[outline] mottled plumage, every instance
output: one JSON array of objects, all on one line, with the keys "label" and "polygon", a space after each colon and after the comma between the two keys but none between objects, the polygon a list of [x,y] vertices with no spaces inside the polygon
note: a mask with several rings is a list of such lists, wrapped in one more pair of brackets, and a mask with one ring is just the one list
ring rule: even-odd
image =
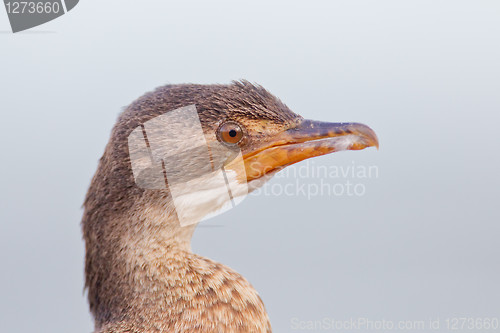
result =
[{"label": "mottled plumage", "polygon": [[[86,248],[85,271],[90,309],[95,319],[96,332],[270,332],[271,328],[265,308],[256,291],[242,276],[225,266],[192,253],[190,249],[190,241],[195,225],[180,227],[168,190],[144,190],[135,185],[126,139],[133,129],[147,121],[168,111],[192,104],[196,104],[204,132],[215,132],[222,122],[230,120],[243,124],[246,135],[239,145],[242,152],[262,164],[267,160],[259,152],[267,150],[285,160],[269,169],[273,172],[300,160],[334,151],[336,146],[314,141],[304,150],[305,136],[296,139],[299,124],[306,124],[301,117],[292,112],[279,100],[261,87],[243,81],[225,85],[167,85],[143,96],[129,106],[120,116],[113,130],[85,199],[82,226]],[[326,130],[318,123],[307,123],[309,131],[315,129],[317,138],[321,138],[352,134],[351,130]],[[344,149],[360,149],[373,144],[371,134],[362,128],[361,141],[352,140],[352,145]],[[261,185],[266,179],[264,174],[248,177],[249,184]],[[292,143],[277,152],[275,145],[291,142],[301,146],[299,153],[290,150]]]}]

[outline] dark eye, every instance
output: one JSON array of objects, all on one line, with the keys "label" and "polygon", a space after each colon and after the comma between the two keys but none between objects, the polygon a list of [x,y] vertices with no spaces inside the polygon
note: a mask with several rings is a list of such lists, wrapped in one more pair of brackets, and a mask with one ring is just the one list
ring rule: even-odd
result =
[{"label": "dark eye", "polygon": [[234,122],[226,122],[219,127],[218,132],[219,139],[223,142],[229,144],[236,144],[240,142],[243,137],[243,131],[241,127],[241,126]]}]

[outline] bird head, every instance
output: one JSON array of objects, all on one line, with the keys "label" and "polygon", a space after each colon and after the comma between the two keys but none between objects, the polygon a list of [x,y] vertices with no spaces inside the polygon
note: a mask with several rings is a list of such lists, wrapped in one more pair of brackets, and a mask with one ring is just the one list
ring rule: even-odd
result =
[{"label": "bird head", "polygon": [[[157,116],[140,123],[128,136],[128,146],[131,166],[136,185],[143,189],[169,192],[178,222],[182,225],[192,224],[234,206],[249,192],[262,185],[274,174],[285,167],[308,158],[346,149],[354,150],[361,149],[378,144],[375,133],[367,126],[355,123],[329,123],[307,120],[294,113],[279,100],[262,88],[244,81],[228,86],[195,86],[194,92],[189,86],[168,89],[160,96],[168,101],[172,100],[185,104],[177,109],[164,111],[168,107],[151,100],[151,95],[147,97],[149,114]],[[185,94],[181,99],[167,94],[175,94],[176,90]]]},{"label": "bird head", "polygon": [[[195,223],[217,212],[234,200],[262,185],[277,172],[288,166],[306,159],[342,150],[357,150],[378,145],[377,136],[368,126],[357,123],[331,123],[308,120],[293,112],[282,102],[262,87],[245,81],[224,85],[168,85],[146,94],[134,102],[120,115],[87,195],[83,223],[84,231],[90,239],[92,234],[117,234],[116,230],[103,230],[115,226],[117,230],[140,230],[146,225],[160,226],[180,222],[181,226]],[[130,222],[129,226],[118,225],[108,221],[119,217]]]}]

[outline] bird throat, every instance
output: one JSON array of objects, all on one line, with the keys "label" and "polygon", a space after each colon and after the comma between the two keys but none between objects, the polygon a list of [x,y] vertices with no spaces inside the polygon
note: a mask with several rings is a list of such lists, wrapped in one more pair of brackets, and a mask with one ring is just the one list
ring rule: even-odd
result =
[{"label": "bird throat", "polygon": [[[192,253],[190,247],[190,240],[196,225],[181,227],[169,213],[156,208],[149,207],[141,211],[132,209],[124,216],[131,227],[115,240],[115,245],[107,254],[106,263],[110,263],[106,277],[99,278],[99,305],[94,311],[97,328],[101,331],[120,332],[125,329],[141,332],[197,331],[196,328],[203,327],[204,331],[229,331],[263,332],[270,331],[269,320],[263,304],[255,289],[240,275],[231,269],[219,263]],[[123,221],[109,221],[113,223],[123,223]]]}]

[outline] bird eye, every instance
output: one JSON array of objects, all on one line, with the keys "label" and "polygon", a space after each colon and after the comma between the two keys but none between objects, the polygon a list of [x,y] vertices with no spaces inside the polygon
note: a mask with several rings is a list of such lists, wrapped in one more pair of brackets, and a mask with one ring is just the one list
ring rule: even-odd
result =
[{"label": "bird eye", "polygon": [[236,144],[240,142],[243,137],[243,131],[241,127],[241,126],[234,122],[226,122],[219,127],[218,132],[219,139],[223,142],[229,144]]}]

